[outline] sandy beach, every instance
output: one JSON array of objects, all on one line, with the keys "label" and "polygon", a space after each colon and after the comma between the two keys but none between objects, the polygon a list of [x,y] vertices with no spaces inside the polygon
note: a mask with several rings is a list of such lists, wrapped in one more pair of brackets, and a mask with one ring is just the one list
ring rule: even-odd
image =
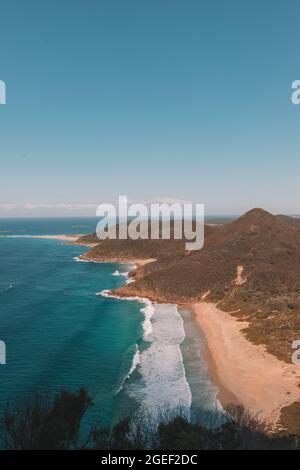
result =
[{"label": "sandy beach", "polygon": [[139,259],[119,258],[115,258],[109,259],[111,258],[92,257],[87,255],[88,254],[84,254],[80,256],[80,259],[87,261],[90,261],[102,263],[121,263],[132,264],[138,266],[143,266],[152,262],[156,261],[156,259],[148,258],[150,259]]},{"label": "sandy beach", "polygon": [[47,239],[55,239],[68,242],[75,242],[83,235],[34,235],[30,237],[32,238]]},{"label": "sandy beach", "polygon": [[219,387],[220,392],[218,397],[223,405],[231,403],[240,403],[251,412],[257,414],[275,429],[279,419],[281,408],[299,400],[299,394],[300,370],[297,366],[280,361],[274,356],[266,352],[264,346],[254,345],[247,340],[241,330],[246,327],[247,323],[238,321],[227,313],[220,310],[212,303],[200,302],[192,305],[196,320],[201,328],[207,340],[208,356],[208,362],[212,378]]}]

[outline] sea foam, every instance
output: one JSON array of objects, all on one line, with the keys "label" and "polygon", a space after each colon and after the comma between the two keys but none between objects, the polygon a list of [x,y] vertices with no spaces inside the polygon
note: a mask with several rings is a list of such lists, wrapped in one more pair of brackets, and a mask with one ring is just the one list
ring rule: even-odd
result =
[{"label": "sea foam", "polygon": [[[149,344],[140,354],[140,361],[138,369],[140,373],[140,377],[130,383],[129,382],[127,387],[128,393],[138,401],[142,410],[146,413],[150,413],[152,416],[166,410],[170,411],[179,410],[183,411],[189,416],[192,399],[191,391],[186,378],[184,365],[180,345],[185,336],[183,325],[183,321],[177,309],[177,305],[165,304],[152,304],[151,309],[151,331],[147,331],[146,337]],[[143,310],[151,307],[148,304]]]}]

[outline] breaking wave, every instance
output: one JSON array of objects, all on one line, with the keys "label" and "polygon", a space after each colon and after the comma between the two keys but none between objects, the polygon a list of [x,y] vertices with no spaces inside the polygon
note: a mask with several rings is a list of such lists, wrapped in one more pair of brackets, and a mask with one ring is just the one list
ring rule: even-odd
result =
[{"label": "breaking wave", "polygon": [[181,352],[180,345],[185,336],[183,325],[183,321],[177,309],[177,305],[165,304],[149,304],[141,310],[148,310],[149,315],[148,319],[151,326],[151,331],[146,328],[147,347],[140,353],[140,361],[138,369],[140,373],[138,378],[127,385],[127,390],[130,396],[134,397],[139,403],[141,409],[146,413],[150,413],[154,415],[164,410],[174,410],[180,408],[189,416],[192,399],[191,391],[186,377],[183,359]]},{"label": "breaking wave", "polygon": [[[118,389],[117,394],[125,387],[127,393],[139,403],[139,408],[144,412],[154,415],[163,410],[174,410],[180,408],[189,418],[192,401],[192,394],[186,377],[184,363],[180,345],[185,337],[185,333],[182,318],[174,304],[156,304],[145,298],[137,297],[129,297],[123,298],[113,294],[108,290],[103,290],[95,294],[103,297],[137,301],[143,304],[140,310],[144,315],[143,328],[143,339],[147,347],[140,349],[136,344],[136,350],[132,360],[131,368]],[[111,275],[128,277],[128,272],[122,273],[117,270]],[[127,381],[136,369],[140,372],[134,380]]]},{"label": "breaking wave", "polygon": [[131,366],[127,374],[122,380],[120,385],[117,389],[115,393],[116,394],[118,394],[123,388],[125,383],[129,378],[140,363],[140,353],[137,343],[135,346],[135,352],[133,357]]}]

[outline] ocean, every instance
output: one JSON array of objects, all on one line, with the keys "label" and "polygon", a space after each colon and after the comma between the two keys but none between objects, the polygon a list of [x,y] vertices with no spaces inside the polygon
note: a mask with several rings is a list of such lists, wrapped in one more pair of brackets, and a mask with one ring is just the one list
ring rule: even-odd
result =
[{"label": "ocean", "polygon": [[105,291],[119,287],[126,282],[126,274],[131,268],[130,264],[81,262],[77,258],[89,248],[65,244],[59,240],[31,238],[35,235],[76,234],[94,232],[97,220],[93,218],[27,219],[0,219],[0,339],[6,343],[7,365],[0,365],[0,409],[9,400],[22,400],[35,389],[55,391],[61,388],[75,390],[81,387],[87,388],[93,396],[94,404],[86,419],[100,422],[104,426],[115,424],[118,420],[136,411],[154,414],[163,409],[171,410],[180,408],[189,413],[194,410],[212,411],[217,409],[217,389],[210,379],[203,355],[205,339],[188,310],[179,310],[176,305],[155,304],[142,299],[123,300],[106,296]]}]

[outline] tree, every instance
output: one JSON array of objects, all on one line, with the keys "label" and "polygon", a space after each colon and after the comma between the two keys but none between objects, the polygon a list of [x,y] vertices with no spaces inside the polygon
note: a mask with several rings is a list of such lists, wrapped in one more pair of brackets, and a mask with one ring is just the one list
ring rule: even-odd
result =
[{"label": "tree", "polygon": [[29,399],[23,402],[14,404],[10,404],[5,408],[0,422],[1,440],[5,449],[26,450],[31,449],[35,450],[42,449],[70,449],[80,447],[80,427],[81,421],[88,408],[93,405],[92,400],[86,389],[82,388],[75,392],[67,391],[63,389],[56,393],[53,398],[48,394],[35,391]]}]

